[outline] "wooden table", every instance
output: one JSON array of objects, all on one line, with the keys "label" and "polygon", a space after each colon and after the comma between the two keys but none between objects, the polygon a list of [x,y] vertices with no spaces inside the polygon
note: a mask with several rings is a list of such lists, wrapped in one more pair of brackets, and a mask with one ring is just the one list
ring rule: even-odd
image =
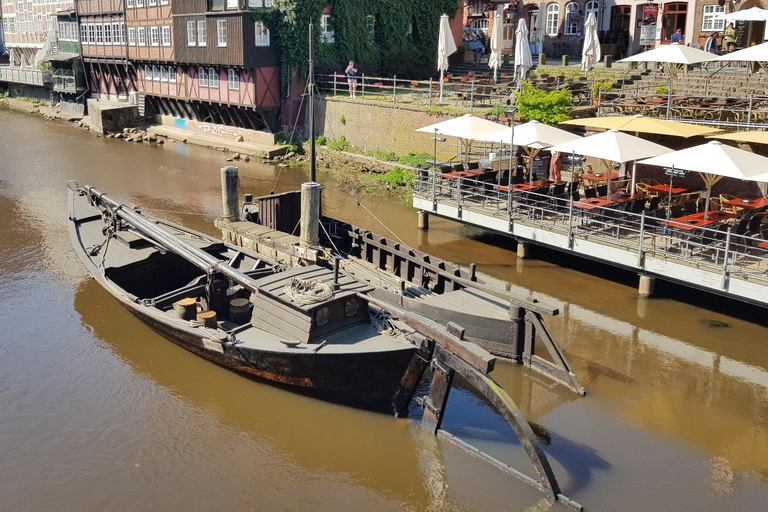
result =
[{"label": "wooden table", "polygon": [[759,248],[768,249],[768,241],[767,241],[758,245]]},{"label": "wooden table", "polygon": [[[667,195],[670,193],[670,189],[669,185],[659,184],[648,187],[648,190],[660,193]],[[681,194],[690,190],[683,187],[673,187],[671,190],[673,195]]]},{"label": "wooden table", "polygon": [[[548,188],[545,186],[525,184],[515,184],[511,186],[513,192],[530,192],[538,190],[544,188]],[[493,190],[500,190],[506,192],[510,191],[508,186],[495,186]]]},{"label": "wooden table", "polygon": [[724,203],[725,205],[732,206],[743,209],[757,211],[762,209],[768,207],[768,198],[735,198]]},{"label": "wooden table", "polygon": [[593,210],[600,207],[606,207],[617,203],[607,198],[597,197],[599,198],[593,198],[583,199],[574,203],[574,207],[583,210]]},{"label": "wooden table", "polygon": [[459,178],[466,178],[474,176],[477,174],[466,171],[454,171],[456,172],[445,173],[441,173],[439,177],[450,180],[456,180]]},{"label": "wooden table", "polygon": [[[582,174],[580,179],[594,182],[603,182],[608,180],[610,173],[599,173],[595,174]],[[621,176],[617,173],[612,173],[610,176],[610,180],[616,180]]]},{"label": "wooden table", "polygon": [[617,193],[609,194],[606,198],[610,201],[621,204],[636,200],[641,199],[645,197],[645,195],[640,193],[632,194],[619,192]]},{"label": "wooden table", "polygon": [[690,231],[727,220],[737,218],[737,215],[718,211],[708,212],[708,216],[706,219],[704,212],[689,215],[673,219],[668,222],[663,222],[662,225],[676,229],[686,231]]}]

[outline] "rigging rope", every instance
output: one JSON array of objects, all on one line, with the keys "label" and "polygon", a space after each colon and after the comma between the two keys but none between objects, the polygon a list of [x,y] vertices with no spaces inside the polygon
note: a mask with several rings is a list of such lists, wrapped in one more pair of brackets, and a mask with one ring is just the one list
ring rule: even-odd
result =
[{"label": "rigging rope", "polygon": [[295,278],[283,287],[283,292],[290,297],[293,302],[303,305],[313,304],[333,297],[333,290],[327,283],[314,280],[307,280]]},{"label": "rigging rope", "polygon": [[398,240],[403,246],[410,250],[411,248],[404,242],[385,224],[363,204],[357,199],[357,204],[367,211],[368,213]]}]

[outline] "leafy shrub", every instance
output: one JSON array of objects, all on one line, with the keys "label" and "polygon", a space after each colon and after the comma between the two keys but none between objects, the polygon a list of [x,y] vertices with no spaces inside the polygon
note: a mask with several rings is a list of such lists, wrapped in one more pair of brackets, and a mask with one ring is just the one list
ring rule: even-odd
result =
[{"label": "leafy shrub", "polygon": [[486,116],[499,117],[505,115],[508,109],[509,108],[503,105],[497,105],[485,113]]},{"label": "leafy shrub", "polygon": [[398,161],[398,157],[394,152],[388,151],[389,152],[381,151],[375,151],[372,156],[378,160],[385,161],[391,161],[393,162]]},{"label": "leafy shrub", "polygon": [[522,92],[515,92],[518,114],[523,121],[537,120],[545,124],[555,126],[561,122],[570,119],[568,113],[573,107],[570,91],[565,90],[546,92],[536,89],[528,82],[522,82]]},{"label": "leafy shrub", "polygon": [[592,96],[597,99],[599,92],[607,92],[613,90],[613,82],[609,80],[603,80],[599,81],[595,81],[592,87]]},{"label": "leafy shrub", "polygon": [[315,141],[316,145],[323,146],[327,145],[329,143],[328,142],[327,138],[323,135],[320,135],[316,136]]},{"label": "leafy shrub", "polygon": [[400,167],[395,167],[392,171],[382,174],[377,177],[378,180],[386,182],[391,187],[410,187],[413,182],[413,175]]},{"label": "leafy shrub", "polygon": [[411,167],[418,167],[425,168],[429,165],[427,161],[433,158],[429,153],[416,153],[412,151],[398,159],[398,163]]},{"label": "leafy shrub", "polygon": [[656,87],[654,91],[655,95],[669,95],[669,88],[663,85],[661,85],[657,87]]},{"label": "leafy shrub", "polygon": [[353,147],[346,139],[343,135],[339,140],[333,140],[328,142],[328,148],[334,151],[351,151]]},{"label": "leafy shrub", "polygon": [[343,115],[340,117],[340,121],[342,125],[346,125],[346,119],[345,115]]}]

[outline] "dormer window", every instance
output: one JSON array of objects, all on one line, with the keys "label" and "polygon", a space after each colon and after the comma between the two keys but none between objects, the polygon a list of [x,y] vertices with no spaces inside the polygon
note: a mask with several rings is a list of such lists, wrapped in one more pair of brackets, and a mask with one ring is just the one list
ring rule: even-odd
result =
[{"label": "dormer window", "polygon": [[328,324],[330,320],[330,312],[328,306],[322,307],[318,309],[315,316],[316,326],[320,327]]}]

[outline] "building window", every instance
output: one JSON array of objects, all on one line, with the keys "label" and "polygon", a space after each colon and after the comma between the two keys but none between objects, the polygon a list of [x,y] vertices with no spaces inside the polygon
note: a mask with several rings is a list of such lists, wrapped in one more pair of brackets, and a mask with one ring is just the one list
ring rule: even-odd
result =
[{"label": "building window", "polygon": [[112,44],[115,45],[119,45],[120,43],[120,23],[115,22],[117,23],[112,23]]},{"label": "building window", "polygon": [[178,82],[177,81],[177,77],[176,76],[177,70],[175,66],[169,66],[169,82],[174,83]]},{"label": "building window", "polygon": [[129,27],[128,30],[128,44],[131,46],[136,46],[136,29],[133,27]]},{"label": "building window", "polygon": [[565,23],[565,35],[577,35],[579,26],[580,16],[579,7],[576,2],[572,2],[567,4],[565,10],[566,14]]},{"label": "building window", "polygon": [[270,42],[270,36],[269,31],[266,27],[262,21],[255,21],[255,46],[269,46]]},{"label": "building window", "polygon": [[[169,4],[169,0],[160,0],[160,5],[167,5]],[[174,76],[174,80],[171,81],[175,82],[175,74]]]},{"label": "building window", "polygon": [[559,26],[559,9],[560,9],[558,4],[553,3],[547,6],[546,30],[546,34],[550,36],[556,36],[558,32]]},{"label": "building window", "polygon": [[331,15],[321,15],[321,25],[323,41],[326,43],[335,43],[335,37],[331,22]]},{"label": "building window", "polygon": [[134,8],[135,5],[134,0],[127,0],[126,6],[128,7],[126,8]]},{"label": "building window", "polygon": [[147,65],[144,68],[145,81],[151,81],[152,79],[152,70],[151,66]]},{"label": "building window", "polygon": [[139,8],[144,7],[144,0],[135,0],[136,7]]},{"label": "building window", "polygon": [[159,67],[157,65],[153,65],[153,79],[156,81],[160,81],[161,79],[161,75]]},{"label": "building window", "polygon": [[103,45],[104,43],[103,26],[102,24],[97,24],[95,25],[96,31],[96,44],[99,45]]},{"label": "building window", "polygon": [[226,20],[217,20],[217,45],[220,47],[227,47],[227,37],[226,24]]},{"label": "building window", "polygon": [[684,33],[686,23],[688,3],[669,3],[664,5],[664,20],[662,41],[668,43],[671,41],[671,37],[679,27]]},{"label": "building window", "polygon": [[248,7],[253,8],[258,7],[262,7],[263,5],[263,0],[248,0]]},{"label": "building window", "polygon": [[138,27],[137,32],[138,46],[146,46],[146,29],[143,27]]},{"label": "building window", "polygon": [[231,90],[240,90],[240,81],[239,76],[235,70],[229,68],[227,77],[228,89]]},{"label": "building window", "polygon": [[171,46],[171,30],[170,26],[163,26],[162,29],[162,46]]},{"label": "building window", "polygon": [[220,84],[218,71],[214,68],[210,68],[208,69],[209,73],[209,87],[212,88],[218,89]]},{"label": "building window", "polygon": [[195,25],[195,21],[187,21],[187,42],[188,46],[196,46]]},{"label": "building window", "polygon": [[702,31],[720,31],[724,29],[725,23],[722,17],[725,13],[725,5],[703,5],[703,12]]},{"label": "building window", "polygon": [[103,25],[104,37],[104,44],[107,45],[111,45],[112,43],[112,28],[111,24],[107,23]]},{"label": "building window", "polygon": [[156,6],[157,4],[157,0],[148,0],[148,6]]},{"label": "building window", "polygon": [[370,36],[372,40],[375,36],[375,16],[373,15],[367,15],[366,18],[366,23],[369,35],[371,35]]},{"label": "building window", "polygon": [[590,12],[594,12],[596,21],[598,21],[599,6],[599,2],[595,0],[591,0],[586,3],[585,8],[585,13],[584,22],[588,16]]},{"label": "building window", "polygon": [[88,44],[95,44],[96,42],[96,29],[94,24],[89,24],[88,27]]},{"label": "building window", "polygon": [[199,20],[197,23],[197,40],[198,46],[206,46],[207,42],[207,20]]},{"label": "building window", "polygon": [[629,29],[631,14],[631,6],[613,6],[611,8],[610,31],[624,31]]},{"label": "building window", "polygon": [[125,45],[126,43],[126,27],[124,22],[121,22],[120,24],[121,44]]},{"label": "building window", "polygon": [[159,46],[159,28],[157,27],[150,27],[150,42],[151,46]]},{"label": "building window", "polygon": [[169,80],[169,68],[165,66],[161,66],[161,81],[166,82],[170,81]]},{"label": "building window", "polygon": [[202,67],[198,69],[198,80],[200,87],[208,87],[208,75],[206,70],[207,69]]},{"label": "building window", "polygon": [[87,25],[82,24],[80,28],[81,32],[81,40],[84,45],[88,42],[88,29]]},{"label": "building window", "polygon": [[264,0],[264,7],[272,7],[272,0]]}]

